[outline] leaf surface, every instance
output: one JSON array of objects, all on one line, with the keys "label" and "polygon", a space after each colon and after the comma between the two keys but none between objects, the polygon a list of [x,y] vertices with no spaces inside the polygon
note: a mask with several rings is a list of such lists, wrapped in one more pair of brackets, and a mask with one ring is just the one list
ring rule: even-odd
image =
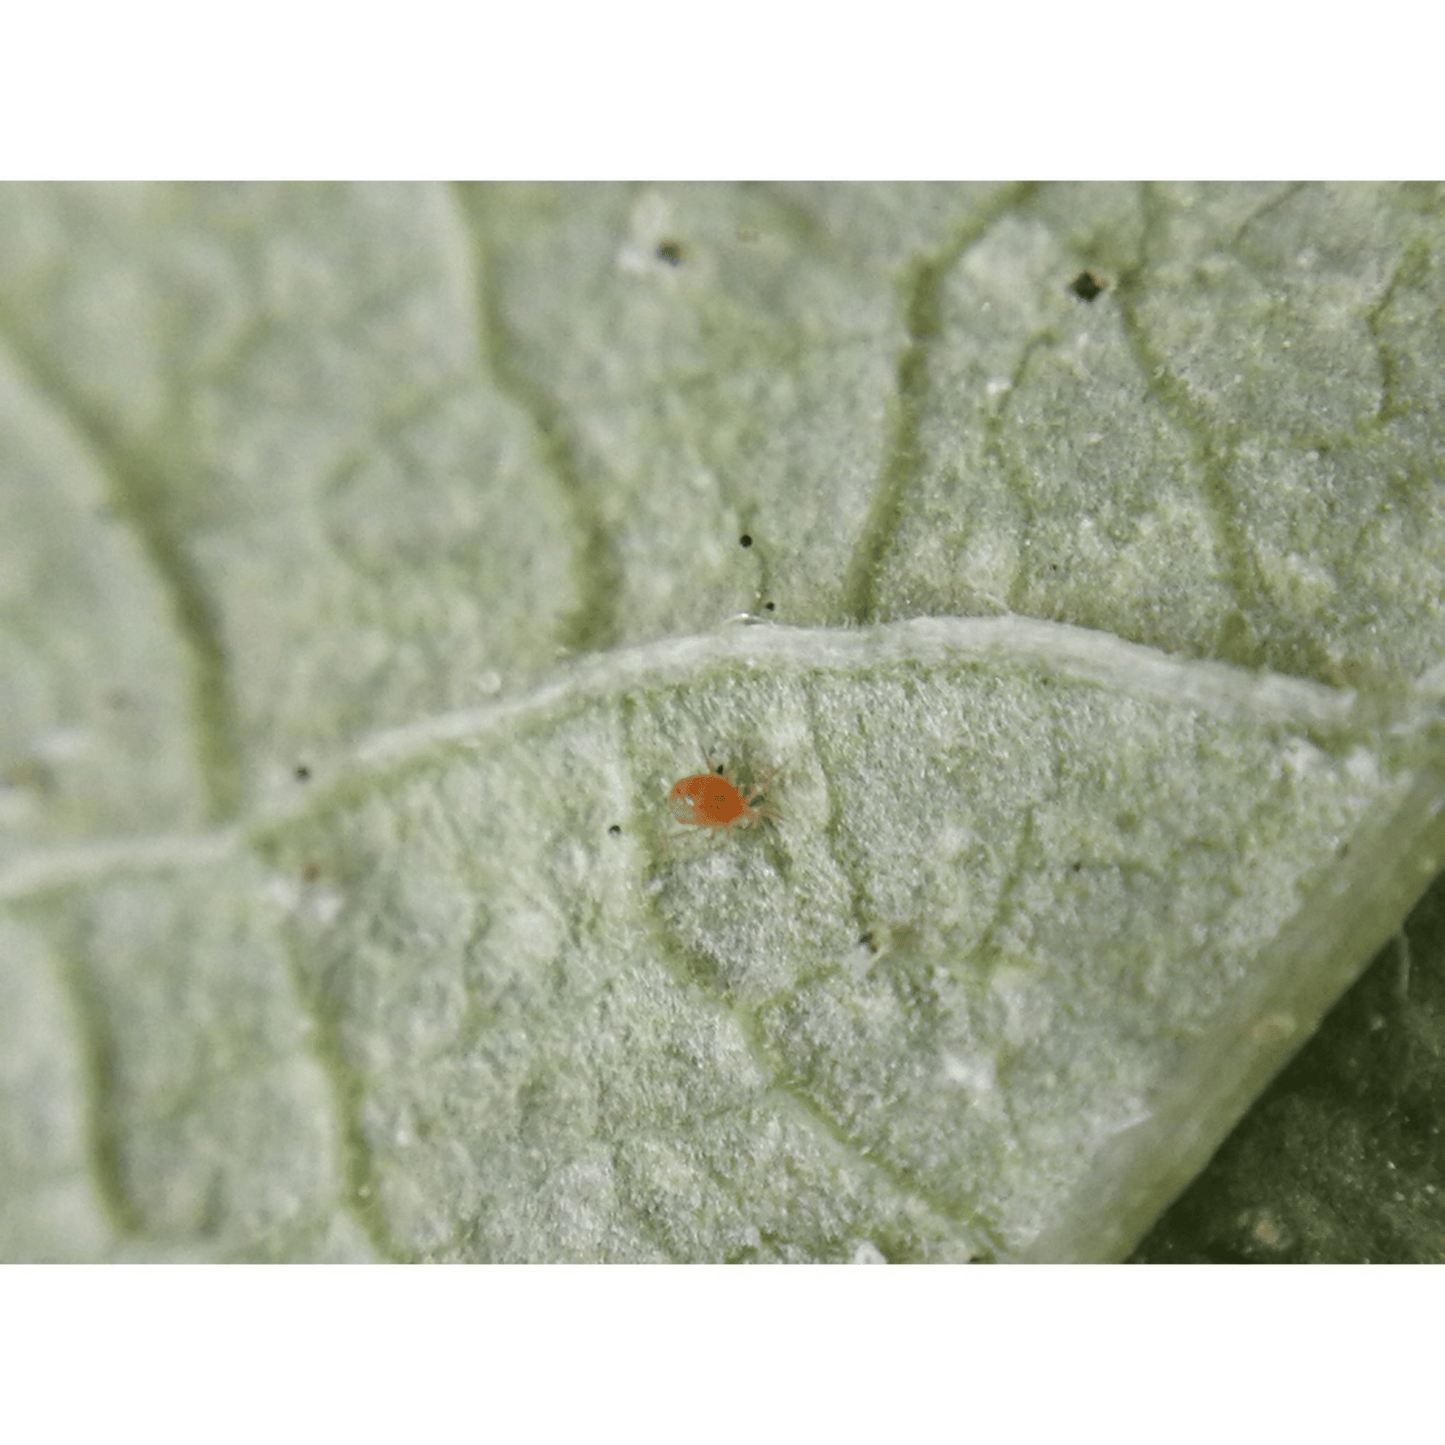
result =
[{"label": "leaf surface", "polygon": [[[0,191],[0,1054],[0,1252],[10,1258],[741,1260],[1123,1258],[1411,907],[1440,864],[1442,230],[1437,192],[1413,187],[101,187]],[[756,826],[666,841],[668,788],[710,758],[746,782],[780,769]]]}]

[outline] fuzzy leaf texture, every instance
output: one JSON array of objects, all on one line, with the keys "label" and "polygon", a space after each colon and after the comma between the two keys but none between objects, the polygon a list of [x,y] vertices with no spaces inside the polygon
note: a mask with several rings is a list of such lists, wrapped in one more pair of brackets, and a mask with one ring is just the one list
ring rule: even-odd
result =
[{"label": "fuzzy leaf texture", "polygon": [[[119,186],[0,188],[0,1257],[12,1260],[912,1261],[1124,1259],[1407,916],[1445,859],[1445,479],[1445,203],[1437,186]],[[733,829],[679,829],[665,806],[671,784],[714,763],[766,789],[770,816]],[[1396,1249],[1439,1259],[1445,1212],[1422,1182]]]}]

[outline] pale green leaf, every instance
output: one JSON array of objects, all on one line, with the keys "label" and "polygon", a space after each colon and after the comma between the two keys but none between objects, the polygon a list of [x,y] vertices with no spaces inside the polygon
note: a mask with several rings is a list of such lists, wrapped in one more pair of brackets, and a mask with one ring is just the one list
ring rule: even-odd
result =
[{"label": "pale green leaf", "polygon": [[[0,1248],[3,1257],[574,1260],[1123,1258],[1431,882],[1442,855],[1442,485],[1445,229],[1433,187],[106,187],[0,189]],[[754,826],[668,840],[670,784],[713,761],[749,782],[780,768]]]}]

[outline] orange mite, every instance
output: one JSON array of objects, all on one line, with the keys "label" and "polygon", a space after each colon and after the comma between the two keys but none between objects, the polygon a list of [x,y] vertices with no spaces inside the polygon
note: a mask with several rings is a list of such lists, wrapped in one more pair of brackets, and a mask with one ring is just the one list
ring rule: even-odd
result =
[{"label": "orange mite", "polygon": [[[767,806],[752,806],[781,770],[775,769],[760,780],[746,794],[717,767],[713,771],[683,778],[672,787],[667,805],[674,820],[690,827],[730,830],[736,826],[746,826],[759,817],[777,818],[778,814]],[[664,842],[685,836],[684,831],[665,836]]]}]

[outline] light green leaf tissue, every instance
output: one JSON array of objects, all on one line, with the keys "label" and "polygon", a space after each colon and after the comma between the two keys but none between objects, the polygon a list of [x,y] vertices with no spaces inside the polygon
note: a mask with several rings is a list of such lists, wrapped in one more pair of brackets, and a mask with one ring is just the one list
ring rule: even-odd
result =
[{"label": "light green leaf tissue", "polygon": [[[1445,223],[1432,187],[154,186],[0,187],[0,1257],[13,1260],[919,1261],[1123,1259],[1407,913],[1445,859],[1444,481]],[[679,828],[666,803],[673,782],[716,764],[767,787],[768,816],[736,829]]]}]

